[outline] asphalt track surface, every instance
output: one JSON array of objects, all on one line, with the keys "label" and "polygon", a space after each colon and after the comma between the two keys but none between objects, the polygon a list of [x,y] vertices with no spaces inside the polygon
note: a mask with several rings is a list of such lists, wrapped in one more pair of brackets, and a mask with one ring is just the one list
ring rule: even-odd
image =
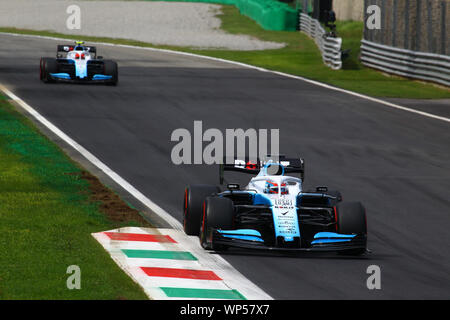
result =
[{"label": "asphalt track surface", "polygon": [[[306,188],[324,184],[341,191],[345,200],[361,200],[367,209],[370,255],[358,258],[341,257],[333,254],[284,256],[234,251],[223,255],[235,268],[276,299],[450,299],[450,125],[446,122],[391,108],[377,103],[296,80],[220,62],[129,48],[98,47],[99,55],[118,60],[121,81],[117,87],[41,83],[38,78],[39,57],[55,55],[55,41],[0,35],[0,82],[160,206],[181,222],[183,190],[188,183],[219,183],[217,166],[172,164],[170,154],[175,143],[170,141],[171,132],[180,127],[193,132],[193,120],[202,120],[204,130],[211,128],[280,128],[280,152],[290,155],[302,155],[306,160]],[[381,269],[381,290],[368,290],[366,268],[377,264]]]}]

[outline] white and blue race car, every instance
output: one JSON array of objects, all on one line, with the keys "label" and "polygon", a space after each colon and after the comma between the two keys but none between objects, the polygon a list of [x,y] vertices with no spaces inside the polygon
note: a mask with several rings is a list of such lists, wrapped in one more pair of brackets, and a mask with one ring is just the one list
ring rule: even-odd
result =
[{"label": "white and blue race car", "polygon": [[102,56],[97,56],[97,52],[96,47],[90,46],[85,46],[83,42],[78,41],[73,45],[57,45],[57,58],[42,57],[40,61],[40,80],[46,83],[55,82],[67,82],[90,83],[102,83],[110,85],[117,85],[118,81],[118,67],[116,62],[109,60],[104,60]]},{"label": "white and blue race car", "polygon": [[[234,159],[234,163],[220,165],[220,183],[224,183],[224,171],[230,170],[256,174],[245,188],[241,188],[237,183],[227,183],[227,190],[223,191],[218,186],[204,185],[191,185],[186,188],[184,198],[183,219],[185,234],[199,236],[202,248],[219,251],[232,247],[255,249],[301,251],[333,251],[350,255],[360,255],[366,253],[367,229],[365,210],[360,202],[343,202],[339,191],[329,191],[327,187],[318,187],[313,191],[303,191],[304,171],[304,159],[280,157],[277,161],[256,162]],[[298,173],[301,177],[286,176],[285,173]]]}]

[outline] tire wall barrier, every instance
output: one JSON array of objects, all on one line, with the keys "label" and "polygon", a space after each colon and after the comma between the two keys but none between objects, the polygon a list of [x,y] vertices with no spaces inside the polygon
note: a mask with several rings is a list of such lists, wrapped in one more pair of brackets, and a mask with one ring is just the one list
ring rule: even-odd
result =
[{"label": "tire wall barrier", "polygon": [[290,7],[287,3],[283,3],[276,0],[165,0],[165,1],[188,2],[192,2],[211,3],[227,5],[233,5],[239,9],[240,13],[254,20],[265,30],[280,31],[293,31],[297,30],[298,20],[298,12],[300,11]]},{"label": "tire wall barrier", "polygon": [[321,52],[324,63],[333,69],[337,70],[342,68],[342,60],[341,56],[342,38],[338,38],[330,37],[325,36],[326,32],[318,20],[311,18],[309,15],[301,13],[300,16],[300,30],[308,35],[315,40],[316,44]]},{"label": "tire wall barrier", "polygon": [[298,10],[291,8],[288,4],[279,2],[275,0],[235,0],[235,4],[242,14],[247,16],[258,22],[265,30],[284,31],[293,31],[297,30],[298,14]]}]

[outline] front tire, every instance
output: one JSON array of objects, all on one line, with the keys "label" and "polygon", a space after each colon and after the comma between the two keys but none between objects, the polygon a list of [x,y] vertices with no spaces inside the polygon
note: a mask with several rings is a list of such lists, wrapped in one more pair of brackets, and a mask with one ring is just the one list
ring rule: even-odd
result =
[{"label": "front tire", "polygon": [[[353,234],[362,235],[366,240],[367,234],[367,227],[365,209],[360,202],[342,202],[336,206],[338,229],[337,227],[337,232],[343,234]],[[339,253],[349,255],[360,255],[366,253],[366,241],[364,247],[365,248],[346,250]]]},{"label": "front tire", "polygon": [[219,229],[228,230],[233,229],[234,221],[234,208],[233,203],[230,199],[221,197],[207,197],[203,207],[203,216],[200,235],[200,243],[203,248],[207,250],[214,250],[219,251],[226,250],[228,247],[221,245],[214,245],[211,240],[211,236],[213,229]]},{"label": "front tire", "polygon": [[206,185],[193,185],[189,186],[185,189],[183,211],[183,224],[184,230],[187,235],[198,236],[200,235],[200,228],[202,219],[203,209],[203,203],[207,197],[220,192],[220,188],[216,186]]},{"label": "front tire", "polygon": [[57,73],[58,71],[58,66],[57,62],[55,58],[51,58],[46,57],[42,58],[41,57],[40,66],[40,80],[44,82],[45,83],[49,83],[54,81],[51,76],[50,73]]},{"label": "front tire", "polygon": [[107,75],[112,76],[111,80],[106,84],[113,86],[116,86],[118,82],[118,67],[116,62],[109,60],[105,60],[104,63],[104,74]]}]

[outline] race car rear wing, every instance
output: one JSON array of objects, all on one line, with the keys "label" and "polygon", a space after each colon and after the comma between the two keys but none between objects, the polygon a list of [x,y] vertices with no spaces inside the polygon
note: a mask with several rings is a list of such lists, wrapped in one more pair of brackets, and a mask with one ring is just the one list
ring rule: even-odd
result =
[{"label": "race car rear wing", "polygon": [[[66,44],[64,45],[57,45],[57,54],[61,53],[62,52],[67,53],[73,50],[75,50],[74,49],[76,45],[72,44]],[[87,52],[88,51],[93,54],[95,58],[97,51],[95,46],[82,46],[86,48]]]},{"label": "race car rear wing", "polygon": [[296,173],[300,174],[300,178],[304,181],[305,167],[305,163],[303,158],[289,158],[283,155],[277,157],[273,157],[269,155],[265,160],[258,159],[255,161],[251,161],[247,158],[243,160],[235,158],[231,159],[225,158],[223,162],[219,167],[219,176],[220,184],[222,185],[224,181],[224,171],[235,171],[250,174],[257,174],[271,158],[274,164],[281,164],[284,168],[284,173]]}]

